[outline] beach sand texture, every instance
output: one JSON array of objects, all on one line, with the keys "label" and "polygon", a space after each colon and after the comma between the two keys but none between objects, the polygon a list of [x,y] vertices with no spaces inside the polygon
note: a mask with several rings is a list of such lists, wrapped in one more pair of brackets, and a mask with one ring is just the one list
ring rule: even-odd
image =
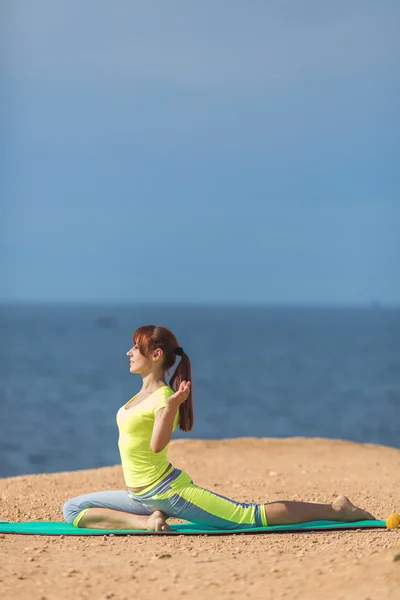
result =
[{"label": "beach sand texture", "polygon": [[[400,599],[400,560],[394,560],[400,553],[400,529],[392,532],[381,530],[215,536],[70,536],[58,537],[0,534],[0,587],[2,600],[52,600],[81,599],[144,600],[158,598],[223,599],[268,598],[369,600]],[[239,501],[268,502],[280,499],[330,503],[338,493],[343,493],[381,519],[400,509],[400,449],[336,440],[299,438],[280,439],[240,438],[225,440],[174,440],[170,443],[169,458],[174,465],[187,471],[197,484]],[[0,520],[47,520],[62,521],[62,505],[68,498],[88,492],[112,489],[125,489],[120,465],[98,469],[13,477],[0,480]]]}]

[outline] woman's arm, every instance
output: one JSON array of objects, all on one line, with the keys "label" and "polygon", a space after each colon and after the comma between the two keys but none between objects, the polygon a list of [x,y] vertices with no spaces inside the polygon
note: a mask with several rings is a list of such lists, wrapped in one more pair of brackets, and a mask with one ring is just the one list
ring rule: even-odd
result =
[{"label": "woman's arm", "polygon": [[153,452],[158,453],[164,449],[171,439],[173,431],[173,426],[176,413],[179,407],[188,397],[190,392],[191,382],[182,381],[177,392],[168,398],[166,407],[158,410],[155,416],[155,421],[152,436],[150,443],[150,447]]},{"label": "woman's arm", "polygon": [[168,403],[166,407],[159,410],[156,413],[152,436],[150,444],[151,450],[156,453],[160,452],[164,449],[171,439],[173,431],[173,424],[179,404],[175,406]]}]

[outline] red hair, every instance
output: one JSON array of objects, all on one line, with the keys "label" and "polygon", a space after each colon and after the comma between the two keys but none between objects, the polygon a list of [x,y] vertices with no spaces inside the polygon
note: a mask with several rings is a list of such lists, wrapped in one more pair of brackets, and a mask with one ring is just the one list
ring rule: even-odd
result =
[{"label": "red hair", "polygon": [[[177,356],[174,351],[180,346],[174,334],[168,329],[162,326],[148,325],[137,328],[132,337],[134,345],[138,347],[140,353],[144,356],[148,358],[150,353],[159,347],[164,353],[163,369],[167,371],[172,368],[175,363]],[[183,351],[181,358],[173,374],[170,379],[169,386],[177,392],[182,381],[189,381],[192,383],[191,372],[191,363],[187,354]],[[191,386],[189,397],[179,406],[179,428],[183,431],[187,432],[192,430],[194,422],[192,391],[192,384]]]}]

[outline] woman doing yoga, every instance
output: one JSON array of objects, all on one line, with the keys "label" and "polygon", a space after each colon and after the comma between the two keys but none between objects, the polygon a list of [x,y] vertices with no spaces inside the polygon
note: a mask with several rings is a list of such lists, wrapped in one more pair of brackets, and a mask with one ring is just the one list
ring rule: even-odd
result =
[{"label": "woman doing yoga", "polygon": [[[251,528],[270,525],[291,524],[320,520],[347,522],[374,518],[371,514],[355,506],[344,496],[339,496],[330,504],[325,504],[291,501],[278,501],[259,504],[238,502],[196,485],[185,471],[174,467],[168,460],[167,451],[172,434],[178,425],[181,431],[191,431],[194,424],[191,382],[191,365],[189,357],[179,345],[175,335],[168,329],[161,326],[147,325],[137,329],[133,336],[133,347],[127,352],[131,373],[142,375],[141,391],[118,410],[116,417],[119,434],[118,444],[126,490],[103,491],[82,495],[68,500],[62,508],[65,520],[77,527],[108,529],[138,529],[158,531],[165,531],[171,529],[165,519],[175,517],[202,525],[223,529]],[[168,383],[165,378],[178,357],[180,361]]]}]

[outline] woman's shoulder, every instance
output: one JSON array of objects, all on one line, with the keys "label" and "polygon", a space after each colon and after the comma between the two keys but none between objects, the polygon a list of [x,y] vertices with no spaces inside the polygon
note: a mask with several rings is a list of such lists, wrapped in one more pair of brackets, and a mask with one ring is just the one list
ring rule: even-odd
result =
[{"label": "woman's shoulder", "polygon": [[161,397],[162,398],[168,398],[175,393],[175,389],[174,391],[170,386],[166,385],[158,389],[156,394],[154,394],[155,398],[156,399]]},{"label": "woman's shoulder", "polygon": [[173,395],[176,392],[168,386],[164,386],[158,389],[149,399],[145,406],[143,407],[145,411],[155,415],[158,409],[166,407],[169,397]]},{"label": "woman's shoulder", "polygon": [[155,394],[157,394],[168,395],[168,396],[175,393],[175,390],[168,385],[166,385],[159,388],[157,389]]},{"label": "woman's shoulder", "polygon": [[149,396],[146,400],[151,404],[157,403],[162,399],[168,398],[176,392],[170,387],[168,386],[163,386],[159,388]]}]

